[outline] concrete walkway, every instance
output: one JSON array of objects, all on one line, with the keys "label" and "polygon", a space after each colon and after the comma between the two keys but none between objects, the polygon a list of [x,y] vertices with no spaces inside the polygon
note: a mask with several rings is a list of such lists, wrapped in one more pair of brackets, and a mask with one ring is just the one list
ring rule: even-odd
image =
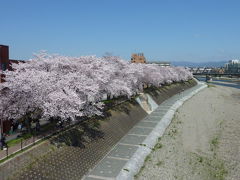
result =
[{"label": "concrete walkway", "polygon": [[198,85],[183,92],[177,94],[165,101],[155,110],[145,118],[135,125],[112,149],[83,179],[86,180],[97,180],[104,179],[108,180],[119,179],[132,179],[134,175],[138,172],[142,165],[146,156],[150,153],[156,142],[158,137],[160,137],[164,132],[166,128],[170,123],[175,111],[182,103],[184,101],[191,97],[195,93],[207,85],[200,83]]}]

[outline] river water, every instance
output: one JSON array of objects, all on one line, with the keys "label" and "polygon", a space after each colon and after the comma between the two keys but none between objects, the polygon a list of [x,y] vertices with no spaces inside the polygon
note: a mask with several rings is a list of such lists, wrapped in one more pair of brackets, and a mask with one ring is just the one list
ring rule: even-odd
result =
[{"label": "river water", "polygon": [[[222,79],[213,77],[211,82],[210,80],[208,83],[211,84],[219,85],[228,87],[232,87],[235,88],[240,89],[240,81],[239,77],[237,80],[237,78],[227,79]],[[200,81],[206,81],[206,78],[204,77],[198,77],[196,76],[194,77]]]}]

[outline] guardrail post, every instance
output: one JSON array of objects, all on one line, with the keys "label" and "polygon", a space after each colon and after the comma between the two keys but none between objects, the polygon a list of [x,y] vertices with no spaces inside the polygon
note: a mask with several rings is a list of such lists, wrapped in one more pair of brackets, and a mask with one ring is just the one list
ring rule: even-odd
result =
[{"label": "guardrail post", "polygon": [[6,149],[6,154],[8,158],[8,146]]},{"label": "guardrail post", "polygon": [[22,138],[21,141],[21,151],[23,146]]}]

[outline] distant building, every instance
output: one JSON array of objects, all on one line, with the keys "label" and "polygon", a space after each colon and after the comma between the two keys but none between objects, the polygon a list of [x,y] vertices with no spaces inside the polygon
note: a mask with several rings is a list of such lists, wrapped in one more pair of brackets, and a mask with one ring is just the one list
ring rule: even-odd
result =
[{"label": "distant building", "polygon": [[235,60],[230,60],[229,62],[225,64],[225,72],[228,73],[240,73],[240,60],[234,59]]},{"label": "distant building", "polygon": [[24,62],[26,61],[16,60],[9,59],[9,47],[5,45],[0,45],[0,84],[2,82],[4,82],[4,76],[5,75],[1,74],[1,71],[10,70],[10,71],[13,70],[11,65],[14,63]]},{"label": "distant building", "polygon": [[212,68],[212,69],[211,73],[222,74],[226,73],[225,72],[225,68],[221,67],[217,67],[219,68]]},{"label": "distant building", "polygon": [[166,61],[151,61],[153,62],[149,62],[149,64],[156,64],[163,67],[171,66],[171,63]]},{"label": "distant building", "polygon": [[[5,75],[1,73],[1,71],[9,70],[12,71],[13,69],[11,65],[14,63],[18,63],[17,64],[21,62],[25,62],[26,61],[14,60],[9,59],[9,47],[5,45],[0,45],[0,84],[1,83],[5,82],[4,77],[5,79]],[[8,133],[10,131],[11,127],[11,121],[9,120],[0,119],[0,136],[4,133]],[[2,93],[5,91],[1,90],[0,93]]]},{"label": "distant building", "polygon": [[146,58],[145,58],[143,53],[140,53],[136,54],[132,54],[131,59],[131,63],[146,63]]},{"label": "distant building", "polygon": [[4,71],[8,69],[9,67],[9,47],[4,45],[0,45],[0,70]]}]

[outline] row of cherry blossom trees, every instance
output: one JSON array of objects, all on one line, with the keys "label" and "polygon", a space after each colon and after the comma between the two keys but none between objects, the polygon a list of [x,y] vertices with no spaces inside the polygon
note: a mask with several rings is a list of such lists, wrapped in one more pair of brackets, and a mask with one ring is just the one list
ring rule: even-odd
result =
[{"label": "row of cherry blossom trees", "polygon": [[63,119],[71,118],[73,120],[80,116],[84,116],[101,115],[104,104],[101,101],[107,97],[109,98],[123,96],[130,97],[143,90],[143,85],[152,85],[158,87],[166,83],[186,81],[192,78],[192,74],[183,68],[179,67],[161,67],[155,64],[137,64],[128,62],[117,57],[111,56],[98,57],[94,56],[71,57],[56,55],[50,55],[45,52],[35,55],[35,58],[25,63],[13,65],[14,71],[4,71],[6,83],[0,84],[0,97],[1,101],[0,106],[0,118],[7,119],[18,119],[30,112],[42,111],[41,119],[46,119],[53,117],[59,117]]}]

